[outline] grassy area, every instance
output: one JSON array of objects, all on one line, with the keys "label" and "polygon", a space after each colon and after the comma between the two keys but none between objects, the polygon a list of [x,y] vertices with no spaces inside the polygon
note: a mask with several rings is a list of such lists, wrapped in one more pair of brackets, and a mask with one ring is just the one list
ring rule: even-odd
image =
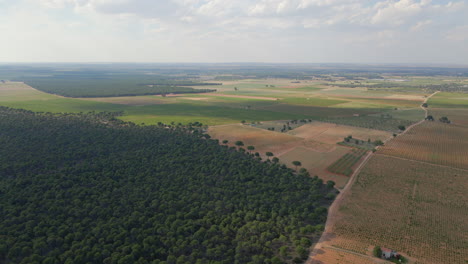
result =
[{"label": "grassy area", "polygon": [[468,94],[466,93],[452,93],[442,92],[435,95],[428,100],[428,103],[429,107],[442,108],[468,108]]}]

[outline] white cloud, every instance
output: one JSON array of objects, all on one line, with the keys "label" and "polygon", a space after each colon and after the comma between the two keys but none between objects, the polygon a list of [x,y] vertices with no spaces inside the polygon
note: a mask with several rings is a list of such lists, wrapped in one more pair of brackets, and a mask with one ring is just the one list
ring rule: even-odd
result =
[{"label": "white cloud", "polygon": [[426,27],[427,27],[427,26],[432,24],[432,20],[423,20],[425,21],[420,21],[415,24],[415,25],[411,27],[411,31],[416,32],[414,31],[419,31]]},{"label": "white cloud", "polygon": [[[468,47],[454,46],[449,43],[460,43],[467,39],[466,27],[460,26],[468,24],[466,0],[456,0],[442,4],[437,0],[280,0],[34,0],[19,0],[11,3],[13,7],[0,10],[0,26],[9,39],[21,41],[20,46],[0,41],[0,58],[41,58],[41,54],[46,54],[45,59],[55,57],[59,60],[89,60],[94,56],[97,60],[194,61],[249,61],[253,60],[268,61],[280,60],[297,61],[335,61],[392,59],[392,49],[405,53],[408,57],[396,57],[411,60],[411,53],[428,53],[414,58],[430,60],[434,53],[445,53],[447,60],[468,60]],[[432,43],[436,48],[420,49],[413,43]],[[10,52],[2,51],[6,46]]]}]

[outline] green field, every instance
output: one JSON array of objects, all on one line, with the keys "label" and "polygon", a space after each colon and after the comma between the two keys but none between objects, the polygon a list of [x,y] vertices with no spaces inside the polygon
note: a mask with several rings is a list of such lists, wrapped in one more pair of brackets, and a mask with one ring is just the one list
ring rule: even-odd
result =
[{"label": "green field", "polygon": [[430,98],[428,102],[429,106],[429,107],[440,108],[467,108],[468,106],[468,94],[466,93],[451,93],[441,92]]},{"label": "green field", "polygon": [[[391,77],[387,76],[383,79],[363,79],[347,80],[340,76],[322,74],[323,78],[296,80],[297,76],[305,76],[303,70],[299,75],[299,70],[290,70],[277,76],[296,76],[292,78],[258,76],[276,76],[265,70],[255,71],[225,70],[225,74],[236,74],[238,80],[222,81],[215,79],[223,70],[207,68],[203,71],[196,69],[167,69],[152,67],[138,70],[126,67],[67,68],[62,68],[16,68],[12,70],[0,68],[0,78],[23,79],[39,90],[13,82],[0,83],[0,105],[42,112],[75,112],[100,111],[122,112],[121,119],[139,124],[172,123],[188,123],[196,121],[211,125],[238,123],[242,120],[249,122],[304,119],[309,119],[390,131],[394,131],[398,125],[409,125],[423,118],[423,112],[418,108],[427,92],[426,87],[450,83],[451,77]],[[468,103],[466,94],[440,93],[429,101],[430,106],[457,107],[466,107]],[[172,89],[174,93],[185,92],[189,93],[166,96],[143,96],[137,94],[160,93],[163,86]],[[218,92],[202,93],[192,93],[195,89],[216,89]],[[66,98],[42,91],[77,97],[97,97],[92,99],[78,98]],[[145,85],[150,83],[158,84],[156,88]],[[404,79],[409,81],[397,82],[392,79]],[[202,85],[206,83],[223,85]],[[176,85],[188,85],[181,88]],[[248,78],[243,77],[247,72]]]}]

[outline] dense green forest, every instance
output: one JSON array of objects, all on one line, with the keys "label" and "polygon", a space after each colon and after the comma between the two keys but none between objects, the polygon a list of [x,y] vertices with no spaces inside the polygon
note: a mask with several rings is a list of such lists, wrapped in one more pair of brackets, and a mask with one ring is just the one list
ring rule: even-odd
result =
[{"label": "dense green forest", "polygon": [[219,144],[195,128],[187,127],[172,127],[164,125],[142,127],[116,120],[112,113],[62,114],[39,113],[0,107],[0,263],[249,263],[287,263],[303,261],[307,256],[311,240],[320,236],[327,213],[326,207],[330,204],[335,192],[331,184],[325,185],[316,177],[310,177],[307,172],[295,173],[286,167],[256,159],[249,154]]},{"label": "dense green forest", "polygon": [[49,93],[56,94],[68,97],[107,97],[126,96],[149,95],[188,93],[203,93],[217,91],[214,89],[196,89],[183,86],[217,85],[217,83],[203,83],[184,80],[172,80],[152,78],[144,75],[118,75],[112,76],[106,75],[84,74],[75,74],[63,75],[64,74],[47,77],[24,77],[16,78],[17,81],[22,81],[31,86],[39,90]]}]

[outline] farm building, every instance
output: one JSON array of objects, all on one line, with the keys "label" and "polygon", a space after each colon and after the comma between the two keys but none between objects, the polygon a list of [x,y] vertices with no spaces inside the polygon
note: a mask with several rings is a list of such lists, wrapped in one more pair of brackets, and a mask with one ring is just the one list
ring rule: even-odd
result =
[{"label": "farm building", "polygon": [[395,251],[394,250],[382,247],[381,249],[382,253],[382,258],[387,259],[389,259],[395,257],[395,258],[398,257],[399,254]]}]

